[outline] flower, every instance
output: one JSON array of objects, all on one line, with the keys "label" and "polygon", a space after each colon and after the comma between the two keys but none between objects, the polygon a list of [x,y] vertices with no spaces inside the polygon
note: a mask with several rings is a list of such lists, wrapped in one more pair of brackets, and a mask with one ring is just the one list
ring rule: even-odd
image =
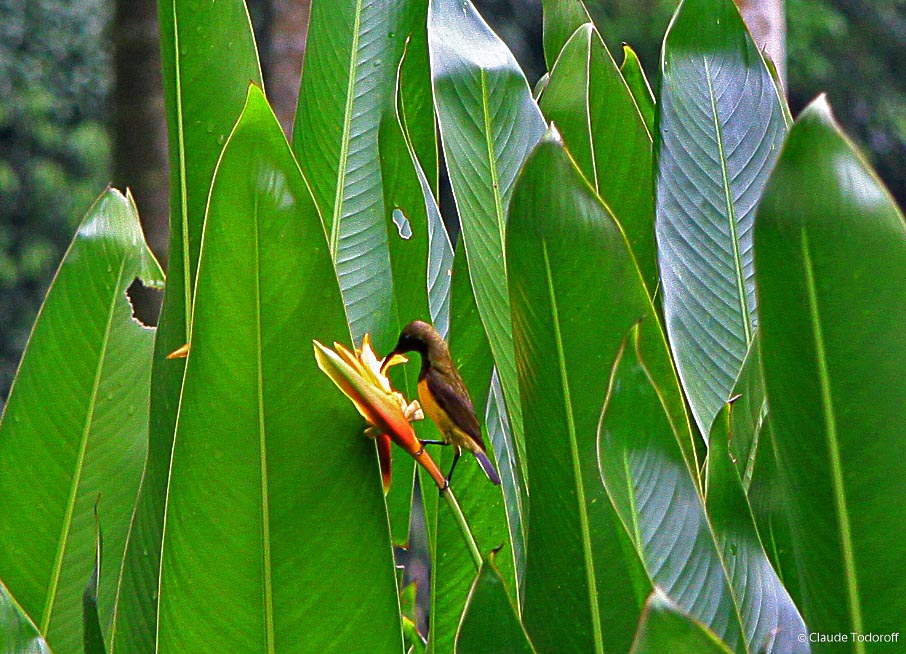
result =
[{"label": "flower", "polygon": [[[423,414],[418,401],[408,402],[401,392],[394,390],[389,379],[381,369],[384,362],[378,358],[371,345],[370,337],[367,333],[363,338],[361,347],[351,351],[341,344],[335,342],[333,350],[313,340],[315,356],[319,367],[352,402],[357,410],[369,424],[364,434],[376,440],[385,492],[390,488],[390,441],[394,442],[408,453],[425,468],[440,488],[446,488],[445,478],[424,448],[411,426],[410,421],[423,419]],[[397,354],[388,361],[384,369],[409,361],[405,356]]]}]

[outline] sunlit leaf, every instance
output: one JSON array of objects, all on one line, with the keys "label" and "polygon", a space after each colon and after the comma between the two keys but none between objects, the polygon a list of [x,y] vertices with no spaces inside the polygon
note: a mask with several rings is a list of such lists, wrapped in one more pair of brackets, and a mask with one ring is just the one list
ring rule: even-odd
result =
[{"label": "sunlit leaf", "polygon": [[601,417],[597,453],[602,481],[624,527],[637,551],[652,585],[661,588],[679,607],[706,626],[738,653],[747,651],[738,607],[730,585],[729,578],[691,470],[682,455],[673,426],[662,404],[662,391],[655,383],[642,356],[640,327],[632,328],[612,368],[607,398]]},{"label": "sunlit leaf", "polygon": [[786,130],[784,106],[762,57],[732,0],[683,0],[664,39],[658,112],[656,192],[658,252],[666,327],[683,386],[700,432],[706,437],[715,416],[728,398],[753,338],[757,320],[752,243],[755,208],[781,146]]},{"label": "sunlit leaf", "polygon": [[[840,132],[823,97],[802,112],[791,132],[759,206],[755,230],[755,253],[761,317],[762,356],[780,481],[789,516],[793,549],[782,569],[796,571],[799,602],[808,627],[817,633],[893,633],[900,629],[906,610],[906,576],[891,573],[906,566],[906,550],[901,546],[906,518],[906,505],[901,501],[906,469],[906,385],[902,382],[906,361],[906,309],[902,282],[906,277],[906,224],[902,213],[851,142]],[[815,651],[838,651],[836,644],[826,644]],[[862,651],[860,643],[849,643],[848,651]]]},{"label": "sunlit leaf", "polygon": [[260,91],[252,85],[244,111],[225,148],[212,187],[199,270],[192,341],[175,438],[162,552],[158,651],[275,651],[287,646],[310,652],[339,651],[399,652],[402,641],[390,540],[374,444],[362,436],[363,422],[346,399],[319,370],[307,344],[316,337],[349,340],[340,292],[322,225],[308,189],[275,118]]},{"label": "sunlit leaf", "polygon": [[331,255],[334,259],[353,336],[357,345],[365,332],[370,333],[379,352],[392,347],[399,329],[394,313],[395,294],[387,228],[394,229],[385,210],[379,144],[381,117],[393,111],[397,70],[409,32],[417,24],[415,15],[411,24],[404,17],[411,7],[424,4],[413,0],[313,2],[306,42],[306,54],[293,133],[293,148],[300,165],[310,183],[314,199],[324,220]]},{"label": "sunlit leaf", "polygon": [[[692,458],[692,445],[676,379],[654,309],[620,227],[575,166],[554,132],[541,141],[524,168],[512,200],[507,248],[517,361],[524,415],[529,487],[523,620],[539,651],[625,651],[629,647],[643,602],[651,587],[602,485],[597,464],[597,424],[607,391],[605,378],[627,331],[641,320],[665,394]],[[568,620],[552,619],[557,615],[570,615]]]},{"label": "sunlit leaf", "polygon": [[110,626],[119,567],[147,452],[149,375],[154,332],[133,319],[126,290],[136,277],[159,288],[164,276],[146,244],[132,199],[110,188],[99,198],[83,220],[51,286],[34,327],[7,404],[0,429],[0,577],[55,650],[76,651],[82,644],[82,593],[92,572],[96,539],[93,508],[99,494],[101,498],[99,510],[110,561],[100,580],[101,622],[106,630]]},{"label": "sunlit leaf", "polygon": [[461,235],[468,261],[468,269],[478,309],[500,376],[514,432],[517,436],[517,447],[521,447],[521,408],[518,398],[504,252],[507,212],[515,178],[526,157],[545,131],[544,119],[532,97],[526,80],[513,55],[488,26],[468,0],[432,0],[429,9],[429,44],[437,114],[445,158],[461,224]]}]

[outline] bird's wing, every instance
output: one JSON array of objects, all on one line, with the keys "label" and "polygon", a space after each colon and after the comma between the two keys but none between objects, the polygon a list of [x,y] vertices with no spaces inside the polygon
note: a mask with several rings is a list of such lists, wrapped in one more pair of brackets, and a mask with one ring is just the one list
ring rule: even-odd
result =
[{"label": "bird's wing", "polygon": [[457,388],[452,385],[439,374],[430,372],[426,377],[429,390],[435,399],[439,408],[443,410],[460,429],[477,443],[481,449],[485,449],[481,434],[481,429],[471,402],[464,386],[460,381]]}]

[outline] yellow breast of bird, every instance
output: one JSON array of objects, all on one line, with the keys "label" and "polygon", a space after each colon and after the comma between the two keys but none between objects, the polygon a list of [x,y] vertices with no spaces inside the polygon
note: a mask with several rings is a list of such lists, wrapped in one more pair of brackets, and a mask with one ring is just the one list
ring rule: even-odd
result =
[{"label": "yellow breast of bird", "polygon": [[445,440],[455,445],[463,446],[471,450],[470,441],[445,411],[439,406],[430,392],[426,380],[421,380],[418,384],[418,393],[421,406],[424,411],[432,421],[436,424],[444,439]]}]

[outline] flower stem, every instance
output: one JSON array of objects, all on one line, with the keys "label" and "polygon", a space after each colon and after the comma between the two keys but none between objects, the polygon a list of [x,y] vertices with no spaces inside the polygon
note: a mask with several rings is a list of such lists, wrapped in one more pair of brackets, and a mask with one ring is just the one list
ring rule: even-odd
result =
[{"label": "flower stem", "polygon": [[445,498],[454,516],[468,547],[477,571],[482,566],[482,556],[466,519],[451,488],[444,489],[441,493]]}]

